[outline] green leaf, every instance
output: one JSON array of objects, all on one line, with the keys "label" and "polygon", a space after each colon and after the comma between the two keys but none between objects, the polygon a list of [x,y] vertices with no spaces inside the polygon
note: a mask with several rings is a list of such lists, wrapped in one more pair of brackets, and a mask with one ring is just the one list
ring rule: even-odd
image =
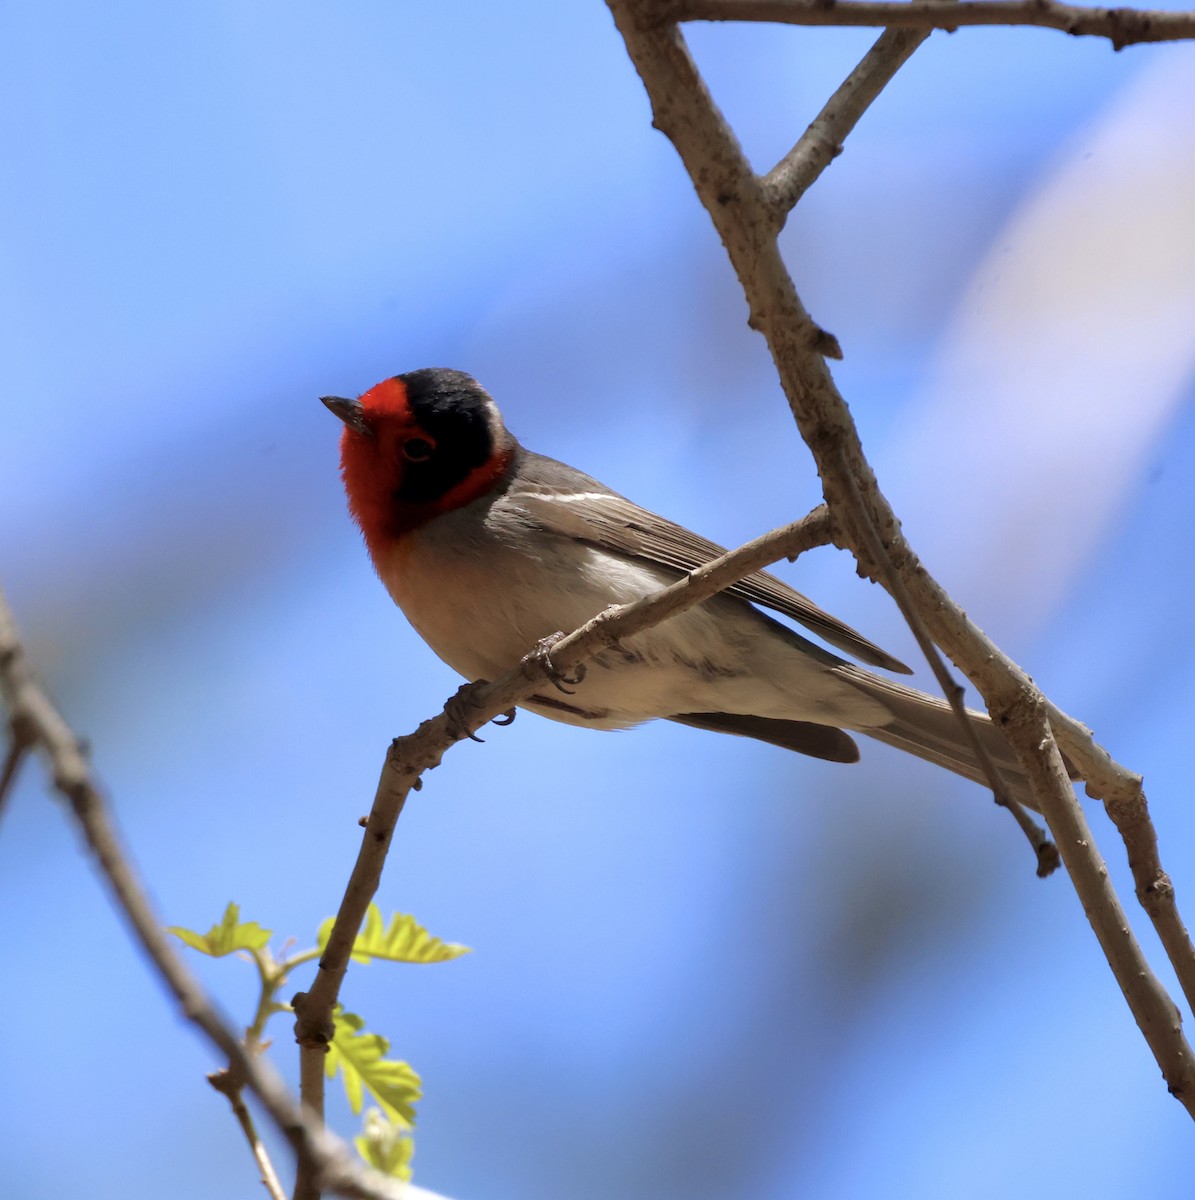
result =
[{"label": "green leaf", "polygon": [[415,1124],[414,1104],[421,1096],[421,1081],[417,1073],[405,1062],[385,1058],[390,1048],[389,1041],[380,1035],[363,1032],[365,1023],[362,1017],[338,1009],[334,1015],[335,1033],[324,1062],[326,1073],[330,1079],[340,1068],[347,1097],[354,1113],[362,1111],[363,1089],[367,1089],[391,1120],[409,1127]]},{"label": "green leaf", "polygon": [[[384,926],[381,910],[371,902],[362,929],[355,940],[351,954],[354,961],[365,963],[374,959],[414,963],[430,963],[450,960],[471,952],[470,948],[459,944],[447,943],[432,935],[409,914],[393,913],[389,926]],[[320,926],[317,937],[320,952],[326,947],[334,922],[334,918],[328,918]]]},{"label": "green leaf", "polygon": [[384,1174],[408,1182],[412,1176],[411,1161],[414,1150],[414,1143],[407,1129],[391,1121],[379,1109],[371,1108],[366,1112],[363,1134],[354,1138],[354,1142],[362,1158],[371,1166]]},{"label": "green leaf", "polygon": [[207,933],[202,935],[184,927],[174,926],[167,927],[167,932],[172,933],[190,947],[213,957],[222,957],[238,950],[257,950],[263,948],[272,936],[271,931],[263,929],[257,922],[239,923],[239,905],[230,901],[219,924],[213,926]]}]

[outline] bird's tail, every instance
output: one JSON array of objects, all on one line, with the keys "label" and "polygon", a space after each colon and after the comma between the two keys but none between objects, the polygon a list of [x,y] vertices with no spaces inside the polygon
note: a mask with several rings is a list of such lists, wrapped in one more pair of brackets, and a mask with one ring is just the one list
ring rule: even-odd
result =
[{"label": "bird's tail", "polygon": [[[888,680],[849,664],[835,669],[836,674],[885,706],[893,715],[893,719],[881,726],[857,726],[856,731],[938,765],[989,788],[990,783],[954,711],[947,701]],[[977,737],[991,758],[1012,798],[1033,809],[1037,809],[1028,781],[1003,733],[985,714],[968,709]]]}]

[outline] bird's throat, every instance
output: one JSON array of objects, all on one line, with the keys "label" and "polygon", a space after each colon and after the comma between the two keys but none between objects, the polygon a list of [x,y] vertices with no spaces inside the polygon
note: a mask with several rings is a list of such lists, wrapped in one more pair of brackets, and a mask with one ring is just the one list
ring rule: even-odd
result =
[{"label": "bird's throat", "polygon": [[361,529],[375,566],[387,560],[393,547],[411,533],[446,513],[465,507],[484,496],[499,490],[513,463],[515,449],[514,445],[501,449],[435,499],[414,501],[403,498],[400,489],[368,472],[355,472],[347,455],[344,464],[344,476],[351,514]]}]

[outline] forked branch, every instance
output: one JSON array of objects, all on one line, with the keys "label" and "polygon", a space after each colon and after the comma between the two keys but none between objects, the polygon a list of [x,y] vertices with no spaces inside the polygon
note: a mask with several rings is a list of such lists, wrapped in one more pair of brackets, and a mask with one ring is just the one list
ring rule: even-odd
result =
[{"label": "forked branch", "polygon": [[[826,357],[838,343],[817,326],[802,303],[777,246],[774,202],[743,156],[736,137],[712,99],[676,25],[661,22],[662,10],[671,17],[724,19],[749,14],[759,19],[811,11],[810,5],[727,0],[661,6],[642,0],[607,0],[651,102],[655,125],[672,141],[729,254],[748,301],[750,326],[764,334],[801,435],[813,455],[841,544],[855,555],[862,571],[889,589],[902,591],[934,641],[979,689],[996,723],[1014,725],[1021,708],[1048,713],[1048,719],[1031,726],[1034,739],[1017,731],[1014,743],[1107,960],[1172,1092],[1195,1117],[1195,1065],[1172,1000],[1147,964],[1108,883],[1106,869],[1063,769],[1055,734],[1063,736],[1068,756],[1096,794],[1114,789],[1122,813],[1117,825],[1135,835],[1126,841],[1139,891],[1154,889],[1148,908],[1189,994],[1195,962],[1157,853],[1139,780],[1112,762],[1073,721],[1050,706],[1025,673],[998,651],[950,599],[911,550],[864,454],[853,419],[829,372]],[[819,5],[821,11],[836,14],[850,5]],[[953,17],[969,5],[950,3]]]}]

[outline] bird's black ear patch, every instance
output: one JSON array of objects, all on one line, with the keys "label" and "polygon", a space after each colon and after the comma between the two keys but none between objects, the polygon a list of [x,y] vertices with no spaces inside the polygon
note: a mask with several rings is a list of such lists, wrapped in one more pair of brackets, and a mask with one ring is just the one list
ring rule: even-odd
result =
[{"label": "bird's black ear patch", "polygon": [[474,379],[465,373],[447,368],[425,368],[397,376],[406,388],[408,407],[422,437],[415,430],[406,435],[399,451],[406,463],[395,498],[406,503],[433,503],[468,478],[470,474],[489,461],[496,448],[495,433],[501,426],[493,401]]}]

